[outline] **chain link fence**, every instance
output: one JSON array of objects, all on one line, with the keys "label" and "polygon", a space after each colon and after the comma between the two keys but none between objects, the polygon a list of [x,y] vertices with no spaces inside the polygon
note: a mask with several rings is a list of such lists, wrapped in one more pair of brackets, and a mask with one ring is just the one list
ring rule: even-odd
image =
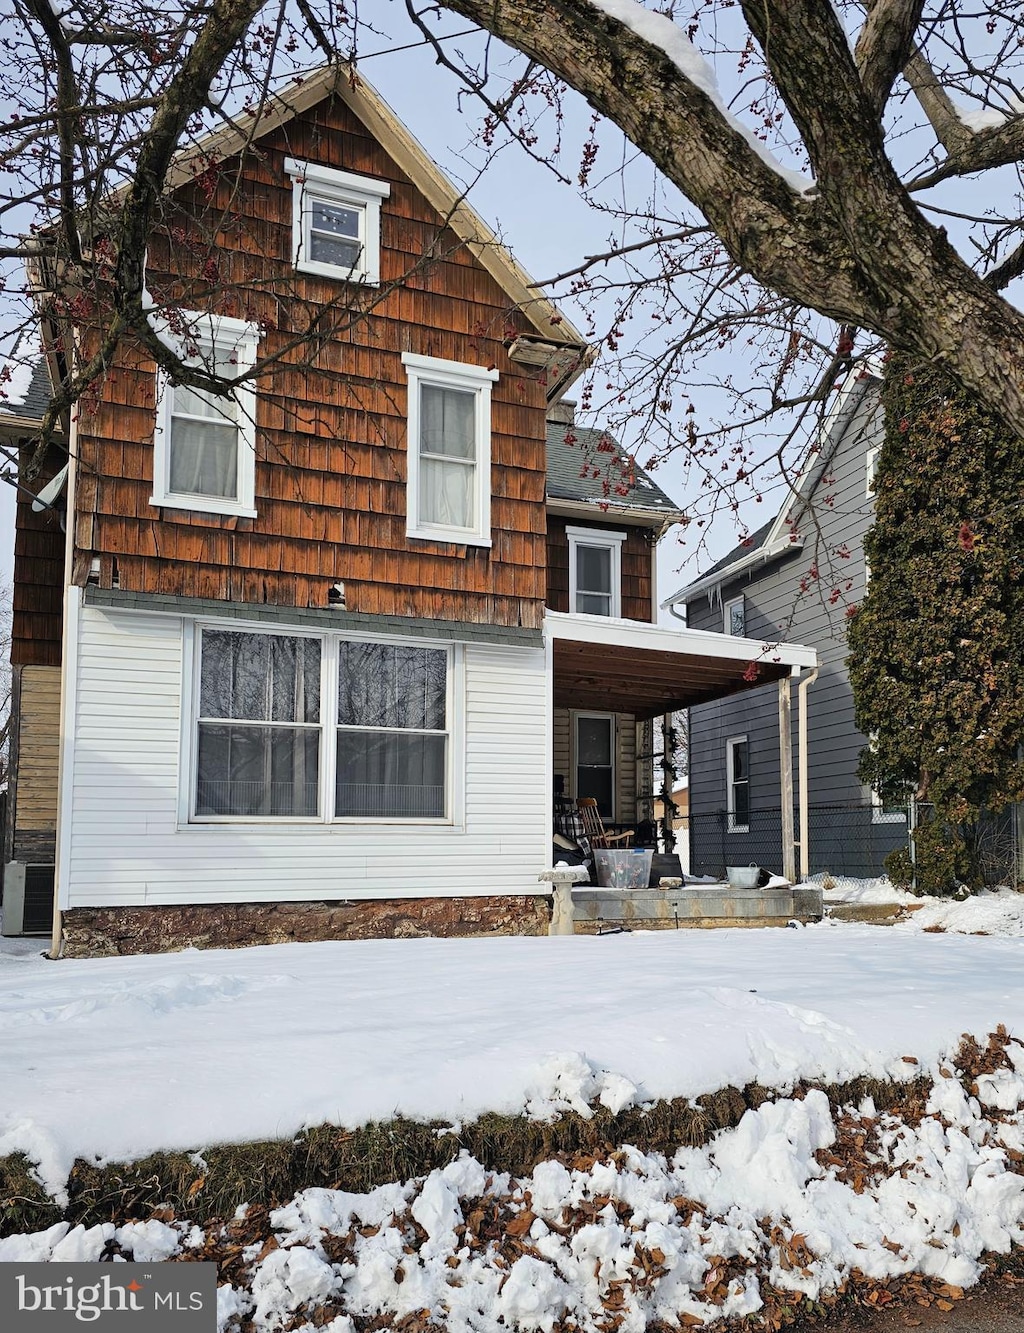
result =
[{"label": "chain link fence", "polygon": [[[927,807],[883,808],[872,803],[818,804],[809,806],[809,875],[830,880],[837,886],[885,875],[884,859],[893,851],[912,848],[910,836],[916,821],[929,816]],[[687,857],[690,875],[724,878],[726,867],[756,864],[775,874],[782,874],[782,826],[781,809],[751,810],[745,825],[738,827],[726,811],[689,814],[677,832],[677,851]],[[972,833],[977,845],[977,859],[986,885],[1017,884],[1024,880],[1022,818],[1018,806],[996,815],[986,815]],[[799,840],[799,817],[794,811],[796,833]]]}]

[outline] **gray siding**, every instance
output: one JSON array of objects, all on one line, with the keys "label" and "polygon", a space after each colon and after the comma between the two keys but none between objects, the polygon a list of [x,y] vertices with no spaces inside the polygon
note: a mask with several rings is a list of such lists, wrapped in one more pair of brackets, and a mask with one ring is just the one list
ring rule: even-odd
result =
[{"label": "gray siding", "polygon": [[[856,767],[866,738],[854,726],[852,694],[845,665],[847,608],[862,601],[865,589],[863,537],[873,518],[873,502],[868,494],[867,452],[879,440],[881,424],[875,383],[867,381],[850,392],[848,406],[824,442],[805,491],[809,501],[797,512],[804,545],[698,595],[687,607],[689,625],[697,629],[722,631],[724,603],[744,594],[747,636],[768,642],[785,639],[816,647],[821,670],[808,695],[809,800],[812,807],[859,805],[862,809],[812,814],[812,868],[857,875],[879,874],[880,858],[906,840],[904,824],[873,822],[869,791],[857,780]],[[781,858],[778,809],[781,803],[777,689],[770,685],[741,696],[691,710],[690,786],[695,873],[719,873],[723,864],[743,864],[753,859],[777,871]],[[725,755],[727,739],[746,734],[750,751],[751,832],[731,834],[725,828],[726,788]],[[794,688],[793,743],[796,754],[796,692]]]}]

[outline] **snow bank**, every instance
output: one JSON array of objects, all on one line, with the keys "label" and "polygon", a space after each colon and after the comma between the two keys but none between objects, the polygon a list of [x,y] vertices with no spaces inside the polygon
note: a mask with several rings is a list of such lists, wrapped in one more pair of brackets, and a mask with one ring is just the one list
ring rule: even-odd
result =
[{"label": "snow bank", "polygon": [[1020,938],[1024,936],[1024,895],[1007,888],[970,896],[962,901],[947,899],[925,898],[913,899],[918,908],[904,920],[897,923],[893,928],[904,933],[940,929],[947,932]]},{"label": "snow bank", "polygon": [[834,1083],[865,1073],[900,1078],[933,1067],[967,1032],[988,1033],[1000,1023],[1024,1032],[1021,941],[827,924],[800,930],[676,931],[589,937],[376,941],[298,945],[55,963],[34,956],[0,953],[0,1021],[5,1051],[0,1153],[26,1152],[45,1186],[58,1200],[75,1157],[99,1162],[137,1159],[151,1152],[282,1137],[323,1121],[350,1127],[398,1115],[463,1123],[489,1111],[547,1117],[597,1101],[615,1110],[656,1098],[689,1097],[754,1081],[785,1091],[802,1079]]},{"label": "snow bank", "polygon": [[521,1180],[490,1171],[466,1155],[423,1178],[359,1194],[311,1188],[251,1226],[244,1209],[229,1226],[213,1225],[206,1234],[186,1222],[66,1227],[0,1241],[0,1259],[94,1259],[105,1250],[148,1261],[196,1251],[225,1264],[232,1277],[220,1288],[218,1329],[227,1333],[248,1317],[256,1330],[323,1328],[352,1333],[355,1318],[397,1322],[417,1316],[454,1333],[548,1332],[570,1320],[584,1333],[607,1329],[610,1315],[623,1333],[640,1333],[649,1326],[685,1326],[764,1311],[769,1328],[778,1326],[770,1314],[796,1297],[826,1298],[855,1273],[860,1284],[920,1273],[955,1298],[979,1277],[981,1256],[1024,1242],[1024,1176],[1015,1173],[1009,1154],[1024,1133],[1024,1049],[1010,1040],[986,1077],[1000,1086],[996,1099],[969,1096],[970,1078],[947,1068],[937,1077],[925,1115],[915,1123],[876,1113],[871,1105],[834,1114],[823,1092],[764,1104],[700,1149],[681,1149],[671,1158],[626,1147],[607,1157],[542,1162]]}]

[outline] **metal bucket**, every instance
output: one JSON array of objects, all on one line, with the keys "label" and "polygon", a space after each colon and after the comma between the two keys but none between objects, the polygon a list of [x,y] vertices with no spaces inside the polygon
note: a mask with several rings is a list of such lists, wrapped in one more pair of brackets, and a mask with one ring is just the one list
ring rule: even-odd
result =
[{"label": "metal bucket", "polygon": [[760,867],[754,863],[747,866],[735,867],[731,866],[726,868],[727,881],[731,889],[752,889],[757,887],[760,874]]}]

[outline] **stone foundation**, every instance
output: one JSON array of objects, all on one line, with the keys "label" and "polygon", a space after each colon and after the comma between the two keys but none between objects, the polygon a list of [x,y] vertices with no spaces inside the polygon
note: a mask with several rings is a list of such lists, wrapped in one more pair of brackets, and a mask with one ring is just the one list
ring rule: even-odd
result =
[{"label": "stone foundation", "polygon": [[71,909],[63,914],[64,957],[74,958],[167,952],[190,948],[230,948],[275,943],[382,938],[458,937],[489,935],[547,935],[552,901],[546,896],[519,895],[448,898],[398,899],[336,903],[331,902],[211,904]]}]

